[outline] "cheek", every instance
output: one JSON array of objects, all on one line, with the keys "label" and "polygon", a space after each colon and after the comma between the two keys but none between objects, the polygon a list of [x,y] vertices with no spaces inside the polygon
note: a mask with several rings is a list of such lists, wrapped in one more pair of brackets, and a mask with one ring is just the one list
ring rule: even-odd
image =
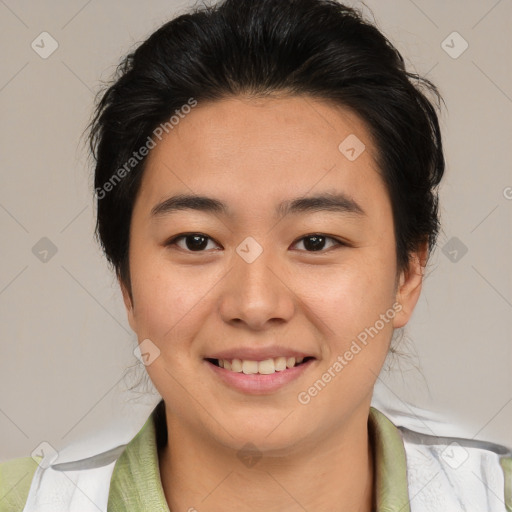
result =
[{"label": "cheek", "polygon": [[[367,326],[368,322],[374,323],[378,319],[380,314],[385,312],[393,303],[393,280],[389,276],[379,275],[375,272],[370,273],[364,268],[355,265],[353,269],[345,267],[337,272],[331,272],[326,278],[322,279],[317,275],[313,275],[304,288],[304,294],[310,307],[314,307],[314,312],[320,316],[335,333],[340,335],[353,334],[353,329],[361,329]],[[310,287],[315,286],[314,290]]]},{"label": "cheek", "polygon": [[205,266],[202,271],[197,267],[174,266],[167,260],[156,254],[152,256],[146,251],[141,251],[139,255],[133,254],[132,266],[134,279],[132,284],[135,306],[135,313],[139,334],[151,339],[158,345],[163,345],[171,341],[175,344],[185,337],[185,332],[189,336],[198,326],[198,317],[203,315],[211,299],[209,292],[221,278],[223,274]]},{"label": "cheek", "polygon": [[[305,303],[310,310],[313,322],[322,329],[322,334],[330,342],[325,345],[324,357],[329,361],[348,350],[354,340],[359,340],[359,345],[365,348],[363,357],[357,356],[360,363],[366,360],[378,362],[385,356],[393,330],[392,322],[395,312],[393,305],[395,301],[394,287],[395,277],[394,252],[369,250],[356,252],[342,264],[318,271],[305,274],[299,289]],[[366,350],[374,339],[379,341],[372,344],[372,349]]]}]

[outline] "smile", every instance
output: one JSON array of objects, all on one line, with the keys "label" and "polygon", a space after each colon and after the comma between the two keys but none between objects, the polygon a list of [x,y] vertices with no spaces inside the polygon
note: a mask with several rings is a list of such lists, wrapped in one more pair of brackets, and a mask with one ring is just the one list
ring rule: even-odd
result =
[{"label": "smile", "polygon": [[203,362],[215,378],[230,388],[246,394],[259,395],[265,395],[274,393],[301,376],[311,366],[316,362],[316,357],[287,357],[282,356],[258,361],[241,359],[228,359],[206,358]]},{"label": "smile", "polygon": [[312,357],[300,358],[280,356],[280,357],[266,359],[261,361],[234,359],[230,360],[226,359],[214,359],[208,358],[207,361],[225,370],[237,373],[243,373],[247,375],[256,374],[268,375],[276,372],[280,372],[299,365],[313,358]]}]

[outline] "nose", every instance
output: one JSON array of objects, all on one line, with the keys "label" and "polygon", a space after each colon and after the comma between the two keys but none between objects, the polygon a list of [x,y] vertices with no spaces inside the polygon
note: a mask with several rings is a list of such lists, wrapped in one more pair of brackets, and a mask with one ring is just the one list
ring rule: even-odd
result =
[{"label": "nose", "polygon": [[234,325],[243,324],[253,330],[260,330],[283,323],[287,323],[293,316],[297,301],[291,285],[284,272],[284,264],[277,261],[277,256],[269,249],[265,249],[257,259],[249,263],[237,254],[235,256],[232,270],[228,274],[225,280],[220,299],[220,313],[224,322]]}]

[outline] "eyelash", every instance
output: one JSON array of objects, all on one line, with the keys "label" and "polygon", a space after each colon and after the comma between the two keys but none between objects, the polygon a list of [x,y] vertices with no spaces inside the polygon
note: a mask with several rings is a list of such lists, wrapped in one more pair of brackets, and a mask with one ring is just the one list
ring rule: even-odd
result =
[{"label": "eyelash", "polygon": [[[311,233],[300,238],[295,241],[292,245],[294,245],[301,241],[310,237],[319,236],[333,241],[337,244],[327,249],[322,249],[318,251],[309,251],[305,250],[304,252],[315,254],[316,253],[324,253],[333,248],[347,247],[349,245],[347,243],[333,237],[320,233]],[[214,240],[210,237],[202,233],[196,232],[191,232],[175,236],[166,242],[165,245],[167,247],[177,245],[178,240],[186,238],[190,236],[197,235],[208,239],[214,241],[218,245]],[[206,252],[205,250],[197,251],[193,251],[179,247],[181,249],[189,253],[197,253]]]}]

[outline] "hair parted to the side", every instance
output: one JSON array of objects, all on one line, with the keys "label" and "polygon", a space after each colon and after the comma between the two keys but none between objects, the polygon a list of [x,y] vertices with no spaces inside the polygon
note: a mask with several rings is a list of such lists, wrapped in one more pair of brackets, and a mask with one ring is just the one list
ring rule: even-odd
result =
[{"label": "hair parted to the side", "polygon": [[131,214],[140,185],[146,159],[142,157],[107,193],[103,187],[147,141],[157,127],[193,98],[198,103],[242,95],[251,98],[279,95],[305,95],[329,101],[352,110],[365,122],[376,145],[379,167],[391,199],[396,238],[397,263],[399,270],[406,268],[411,253],[424,243],[433,249],[439,229],[437,188],[444,172],[445,165],[439,124],[436,109],[442,101],[438,91],[430,81],[406,70],[402,56],[381,32],[357,11],[332,0],[226,0],[211,6],[196,7],[164,24],[121,62],[113,82],[102,92],[90,125],[89,142],[95,161],[94,183],[97,199],[96,235],[110,264],[131,293],[128,255]]}]

